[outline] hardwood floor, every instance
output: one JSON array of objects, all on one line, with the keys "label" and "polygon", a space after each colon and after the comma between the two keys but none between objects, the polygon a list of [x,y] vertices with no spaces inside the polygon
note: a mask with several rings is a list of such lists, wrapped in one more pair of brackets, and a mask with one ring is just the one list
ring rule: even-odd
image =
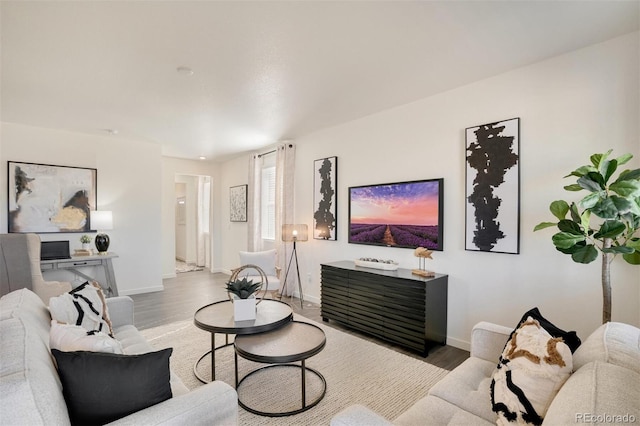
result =
[{"label": "hardwood floor", "polygon": [[[135,305],[135,325],[140,329],[155,327],[173,322],[193,319],[193,315],[197,309],[207,304],[228,298],[224,285],[230,276],[220,273],[212,274],[205,270],[178,274],[176,278],[166,279],[163,283],[166,290],[159,292],[140,294],[131,296]],[[333,321],[323,323],[320,313],[320,305],[306,301],[302,308],[299,299],[282,298],[292,306],[294,312],[309,319],[353,335],[361,337],[401,353],[451,371],[469,357],[469,352],[447,345],[432,349],[426,358],[418,354],[397,346],[349,329]]]}]

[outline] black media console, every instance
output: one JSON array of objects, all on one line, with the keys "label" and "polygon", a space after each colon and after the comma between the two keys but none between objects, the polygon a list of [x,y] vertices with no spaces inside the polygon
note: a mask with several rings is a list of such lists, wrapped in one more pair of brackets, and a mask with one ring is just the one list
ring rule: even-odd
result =
[{"label": "black media console", "polygon": [[442,345],[446,344],[447,322],[447,297],[448,275],[437,274],[432,278],[425,278],[412,274],[410,270],[400,268],[394,271],[380,270],[355,266],[353,261],[341,261],[321,265],[321,315],[324,321],[334,320],[351,328],[387,341],[403,346],[426,356],[429,349],[438,344]]}]

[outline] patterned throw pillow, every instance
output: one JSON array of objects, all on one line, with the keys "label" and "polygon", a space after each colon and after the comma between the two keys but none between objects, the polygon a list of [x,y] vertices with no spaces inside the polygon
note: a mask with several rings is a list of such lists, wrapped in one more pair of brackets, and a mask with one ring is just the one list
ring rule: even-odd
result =
[{"label": "patterned throw pillow", "polygon": [[492,408],[498,415],[498,425],[511,423],[540,425],[551,402],[572,371],[572,355],[569,346],[563,342],[562,338],[555,338],[540,325],[539,321],[529,317],[514,332],[505,347],[491,382],[491,396]]},{"label": "patterned throw pillow", "polygon": [[103,332],[89,331],[80,326],[65,324],[59,324],[56,320],[52,320],[50,334],[50,349],[57,349],[64,352],[81,351],[86,351],[123,354],[122,344],[117,340]]},{"label": "patterned throw pillow", "polygon": [[108,313],[106,301],[100,285],[95,282],[86,282],[67,293],[60,296],[51,298],[49,302],[49,308],[52,318],[60,323],[80,326],[88,331],[103,332],[113,337],[113,332]]}]

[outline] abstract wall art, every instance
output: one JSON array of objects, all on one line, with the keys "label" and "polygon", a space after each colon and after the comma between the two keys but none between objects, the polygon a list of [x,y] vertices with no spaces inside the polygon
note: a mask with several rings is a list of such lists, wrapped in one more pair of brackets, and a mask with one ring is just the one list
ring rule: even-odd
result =
[{"label": "abstract wall art", "polygon": [[466,239],[465,250],[515,254],[519,254],[519,230],[520,226],[519,209],[520,198],[519,173],[520,156],[519,151],[520,138],[519,131],[519,117],[498,122],[466,128]]},{"label": "abstract wall art", "polygon": [[247,184],[231,187],[230,188],[230,222],[247,222]]},{"label": "abstract wall art", "polygon": [[97,197],[96,191],[97,179],[97,169],[29,163],[8,161],[8,233],[59,233],[90,232],[90,211],[96,209]]},{"label": "abstract wall art", "polygon": [[314,160],[314,225],[313,234],[315,239],[330,240],[337,240],[337,199],[336,195],[337,181],[337,156]]}]

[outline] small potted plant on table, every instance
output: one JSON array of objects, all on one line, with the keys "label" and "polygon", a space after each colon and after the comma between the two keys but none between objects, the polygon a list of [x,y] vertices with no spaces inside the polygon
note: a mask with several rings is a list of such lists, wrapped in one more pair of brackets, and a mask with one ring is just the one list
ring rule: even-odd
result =
[{"label": "small potted plant on table", "polygon": [[83,235],[80,237],[80,241],[82,244],[82,249],[87,251],[90,250],[91,237],[87,235]]},{"label": "small potted plant on table", "polygon": [[255,292],[261,288],[262,284],[261,282],[255,283],[245,277],[241,279],[230,280],[227,284],[226,289],[232,297],[232,300],[234,308],[234,320],[237,321],[251,320],[256,318],[256,301]]}]

